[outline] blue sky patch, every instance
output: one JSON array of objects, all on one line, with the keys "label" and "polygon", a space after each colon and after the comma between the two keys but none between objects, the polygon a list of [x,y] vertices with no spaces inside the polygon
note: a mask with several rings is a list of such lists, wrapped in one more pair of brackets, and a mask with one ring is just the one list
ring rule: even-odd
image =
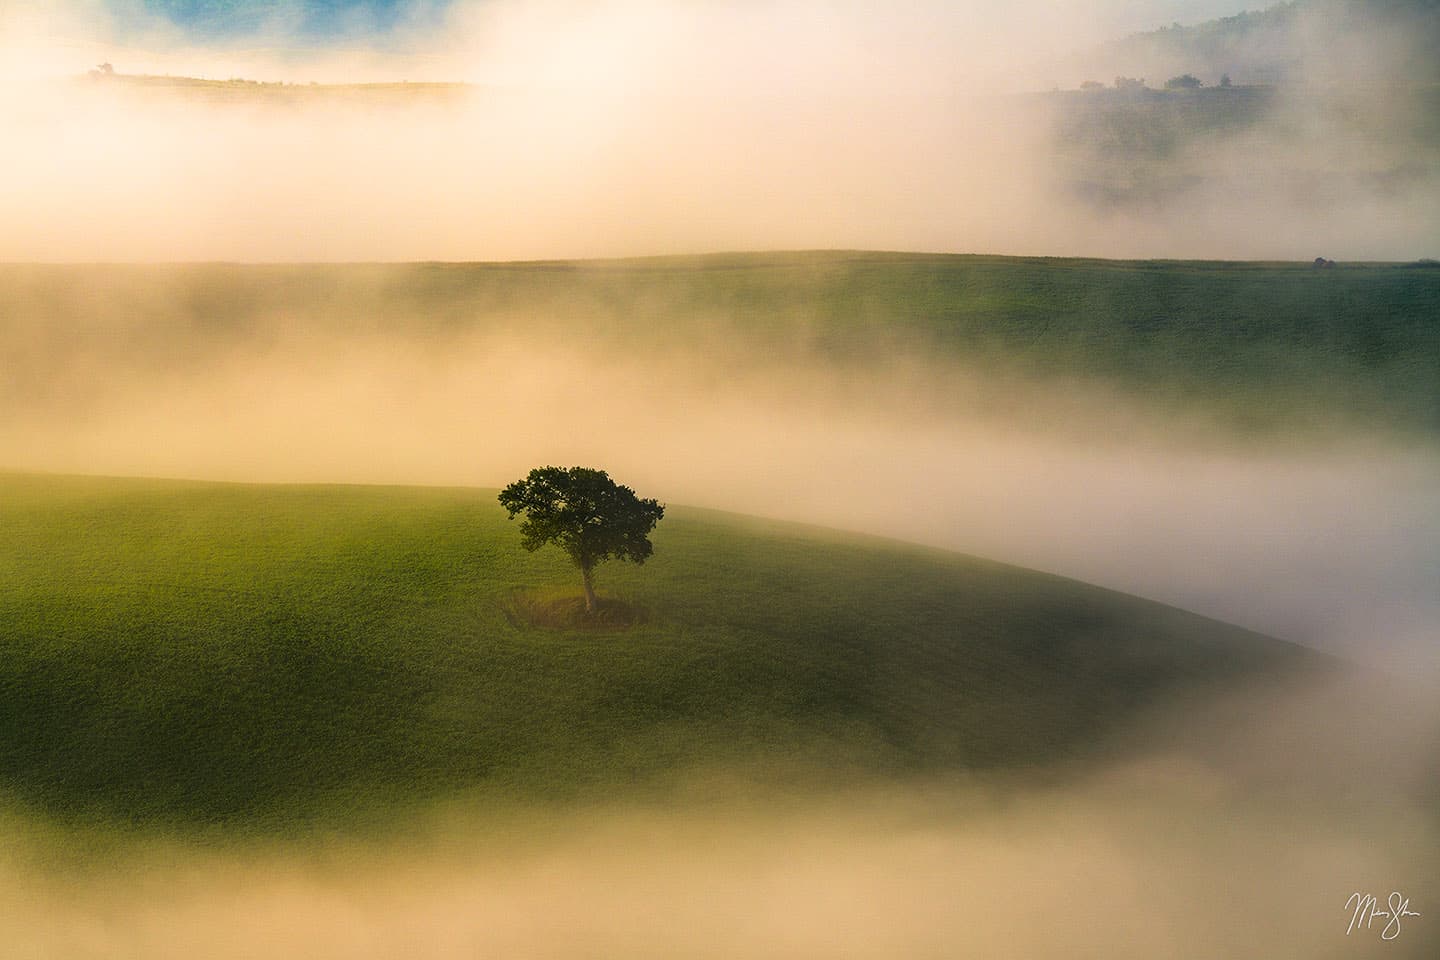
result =
[{"label": "blue sky patch", "polygon": [[200,38],[221,40],[268,32],[278,32],[311,41],[341,40],[384,35],[403,25],[435,23],[449,4],[449,0],[283,0],[139,0],[138,4],[123,0],[113,5],[122,23],[130,13],[165,19]]}]

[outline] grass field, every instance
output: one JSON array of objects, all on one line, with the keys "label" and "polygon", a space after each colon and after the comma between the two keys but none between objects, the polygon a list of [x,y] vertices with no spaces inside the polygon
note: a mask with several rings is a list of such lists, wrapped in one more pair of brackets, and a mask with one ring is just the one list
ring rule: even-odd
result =
[{"label": "grass field", "polygon": [[425,488],[234,485],[8,474],[0,487],[0,781],[9,800],[59,821],[189,830],[285,831],[303,824],[356,822],[461,790],[525,802],[599,796],[705,770],[744,769],[773,782],[816,776],[838,782],[1042,762],[1081,754],[1134,710],[1197,683],[1279,672],[1311,662],[1298,648],[1133,597],[978,559],[674,507],[655,534],[656,557],[642,568],[612,564],[600,569],[600,592],[641,612],[641,622],[624,630],[551,629],[526,623],[524,611],[561,594],[579,594],[575,573],[556,550],[527,555],[490,491]]},{"label": "grass field", "polygon": [[[975,398],[952,391],[957,372],[981,370],[992,383],[1021,383],[1033,393],[1052,395],[1095,387],[1127,399],[1163,423],[1203,421],[1264,440],[1355,428],[1433,439],[1440,433],[1440,276],[1434,265],[1345,264],[1323,271],[1306,264],[1107,261],[834,252],[742,255],[567,263],[261,266],[0,266],[0,345],[15,361],[0,371],[0,400],[82,407],[114,383],[205,370],[220,360],[294,335],[316,344],[338,337],[386,336],[425,344],[476,331],[521,331],[663,361],[666,351],[706,352],[739,371],[770,363],[782,384],[786,368],[833,371],[863,387],[881,357],[918,360],[909,382],[940,410],[958,404],[972,414]],[[1016,399],[1008,387],[993,399],[1001,409]]]}]

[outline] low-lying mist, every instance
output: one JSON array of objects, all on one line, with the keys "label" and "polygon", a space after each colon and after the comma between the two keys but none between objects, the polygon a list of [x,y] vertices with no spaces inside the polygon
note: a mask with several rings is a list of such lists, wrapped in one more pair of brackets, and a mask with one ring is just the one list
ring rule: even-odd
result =
[{"label": "low-lying mist", "polygon": [[[448,957],[477,955],[679,957],[866,957],[984,955],[1002,957],[1427,957],[1438,941],[1433,914],[1440,841],[1433,804],[1435,724],[1433,695],[1348,680],[1238,691],[1222,703],[1169,708],[1098,766],[882,785],[837,792],[738,795],[702,780],[678,799],[626,801],[584,808],[475,811],[459,801],[412,822],[392,838],[311,838],[230,846],[142,838],[79,840],[12,819],[0,855],[0,934],[18,955],[162,958],[191,956]],[[1373,893],[1384,907],[1393,890],[1416,915],[1355,924],[1351,895]]]},{"label": "low-lying mist", "polygon": [[539,464],[594,464],[647,494],[669,501],[803,521],[925,543],[1069,575],[1399,670],[1435,664],[1440,618],[1434,587],[1440,548],[1440,457],[1432,443],[1340,427],[1304,441],[1246,442],[1188,411],[1082,386],[898,352],[861,370],[823,361],[805,349],[761,351],[744,335],[717,322],[691,347],[624,343],[580,318],[558,319],[552,329],[340,334],[287,327],[283,320],[245,333],[222,333],[207,347],[170,357],[163,338],[143,348],[119,338],[154,335],[124,324],[74,354],[0,417],[4,468],[255,481],[313,481],[502,486]]},{"label": "low-lying mist", "polygon": [[[995,558],[1135,593],[1336,653],[1373,671],[1361,681],[1296,682],[1159,708],[1085,766],[754,798],[702,782],[677,798],[551,810],[485,810],[463,798],[386,836],[210,842],[55,827],[0,806],[0,952],[47,957],[677,957],[1432,957],[1439,942],[1436,676],[1440,660],[1440,452],[1432,434],[1332,417],[1321,394],[1304,431],[1246,435],[1202,405],[1145,400],[1100,377],[1072,383],[1016,363],[961,362],[878,336],[865,363],[836,362],[811,342],[803,322],[762,331],[769,306],[740,303],[729,317],[689,316],[678,333],[654,305],[616,295],[613,311],[652,311],[650,334],[615,336],[614,315],[490,303],[483,323],[447,325],[446,301],[387,316],[367,310],[367,267],[314,294],[336,312],[321,324],[258,281],[233,303],[179,282],[106,302],[78,281],[27,314],[24,267],[0,324],[0,469],[241,480],[502,486],[542,463],[600,466],[647,497],[877,534]],[[472,261],[792,248],[926,250],[1078,256],[1416,260],[1440,249],[1433,89],[1397,73],[1417,38],[1308,21],[1283,58],[1305,66],[1242,122],[1157,140],[1146,123],[1131,157],[1125,130],[1075,122],[1075,102],[1043,91],[1079,85],[1072,57],[1174,2],[1097,4],[518,2],[455,3],[438,33],[433,18],[407,19],[390,47],[296,49],[271,36],[206,47],[154,22],[119,30],[105,4],[81,1],[0,9],[0,261]],[[121,73],[288,81],[280,94],[205,96],[82,74],[104,61]],[[1348,931],[1350,895],[1395,891],[1419,914]],[[308,89],[309,82],[465,81],[455,97]]]}]

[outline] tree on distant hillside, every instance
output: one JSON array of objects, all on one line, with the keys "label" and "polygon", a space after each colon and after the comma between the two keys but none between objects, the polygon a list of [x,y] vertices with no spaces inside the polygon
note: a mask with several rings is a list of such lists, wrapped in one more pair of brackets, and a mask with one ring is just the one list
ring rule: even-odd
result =
[{"label": "tree on distant hillside", "polygon": [[1117,76],[1114,81],[1114,87],[1118,90],[1139,90],[1145,88],[1145,82],[1144,78],[1133,78]]},{"label": "tree on distant hillside", "polygon": [[1221,75],[1219,86],[1223,88],[1230,88],[1232,84],[1231,76],[1227,73]]},{"label": "tree on distant hillside", "polygon": [[1103,89],[1103,84],[1098,81],[1092,80],[1085,80],[1080,85],[1080,89],[1085,91]]},{"label": "tree on distant hillside", "polygon": [[1190,74],[1185,74],[1168,79],[1165,84],[1166,89],[1197,89],[1204,85],[1202,81]]},{"label": "tree on distant hillside", "polygon": [[614,483],[605,471],[581,467],[563,468],[548,466],[531,470],[525,479],[512,483],[501,492],[498,499],[513,520],[518,513],[526,514],[521,526],[523,548],[532,552],[549,543],[563,548],[582,573],[587,613],[595,613],[598,603],[593,586],[593,567],[613,557],[641,564],[654,552],[648,536],[664,514],[664,507],[654,499],[639,499],[631,488]]}]

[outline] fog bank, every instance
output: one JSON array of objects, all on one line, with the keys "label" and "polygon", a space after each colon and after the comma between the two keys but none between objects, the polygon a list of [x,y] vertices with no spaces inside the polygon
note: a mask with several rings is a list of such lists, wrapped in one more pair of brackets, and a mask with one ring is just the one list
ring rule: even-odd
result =
[{"label": "fog bank", "polygon": [[[619,803],[581,809],[477,812],[458,802],[402,829],[400,840],[312,839],[228,848],[159,840],[108,840],[94,853],[11,820],[0,856],[0,936],[21,955],[78,957],[246,957],[260,955],[443,958],[474,955],[787,958],[923,956],[1209,958],[1428,957],[1440,941],[1433,912],[1440,835],[1423,787],[1434,782],[1434,693],[1341,684],[1237,691],[1227,702],[1152,716],[1138,740],[1095,769],[876,786],[816,795],[734,797],[700,782],[687,801]],[[1414,909],[1384,941],[1386,919],[1352,930],[1351,894],[1372,891],[1383,904],[1396,890]]]},{"label": "fog bank", "polygon": [[[1092,6],[1036,2],[1002,10],[991,4],[816,4],[800,0],[754,5],[505,1],[454,5],[440,30],[402,30],[387,47],[286,49],[280,37],[199,47],[163,26],[123,34],[86,3],[0,13],[0,132],[9,146],[0,195],[0,260],[90,261],[495,260],[729,250],[838,248],[1132,257],[1414,259],[1440,250],[1440,171],[1422,158],[1433,149],[1433,96],[1411,97],[1413,76],[1386,73],[1411,37],[1324,22],[1286,40],[1325,82],[1302,79],[1254,122],[1205,131],[1227,111],[1189,118],[1185,143],[1146,138],[1092,158],[1055,138],[1076,105],[1033,93],[1074,87],[1086,76],[1056,57],[1148,23],[1135,3]],[[300,83],[297,95],[214,97],[76,78],[103,60],[121,72]],[[309,81],[448,80],[475,84],[466,98],[303,96]],[[1097,178],[1129,199],[1118,207],[1086,186]]]},{"label": "fog bank", "polygon": [[1439,665],[1440,601],[1434,589],[1440,557],[1440,456],[1433,444],[1340,432],[1318,442],[1247,444],[1187,422],[1185,416],[1071,384],[1031,381],[900,354],[864,374],[797,359],[754,359],[741,338],[719,333],[705,360],[697,348],[620,349],[575,320],[571,332],[405,336],[269,330],[178,362],[129,370],[111,347],[64,363],[67,378],[30,386],[32,399],[0,416],[4,468],[236,480],[403,483],[502,486],[539,464],[596,464],[648,495],[672,502],[809,522],[931,544],[1058,573],[1162,601],[1398,671]]}]

